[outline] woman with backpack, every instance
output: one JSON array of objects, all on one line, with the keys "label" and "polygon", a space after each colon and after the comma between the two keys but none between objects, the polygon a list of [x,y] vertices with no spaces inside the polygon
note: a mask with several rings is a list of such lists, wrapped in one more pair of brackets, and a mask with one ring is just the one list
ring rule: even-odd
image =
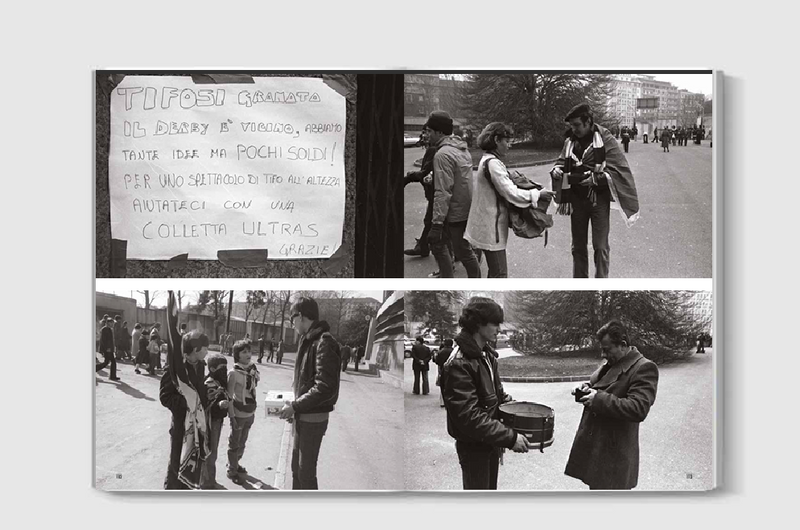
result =
[{"label": "woman with backpack", "polygon": [[502,123],[494,122],[486,126],[478,137],[478,145],[485,153],[473,178],[473,195],[466,229],[464,237],[474,248],[482,250],[488,265],[488,278],[508,278],[506,252],[509,224],[508,203],[521,208],[535,207],[540,198],[552,198],[554,194],[550,190],[520,189],[510,176],[504,162],[510,149],[509,141],[513,134],[511,129]]}]

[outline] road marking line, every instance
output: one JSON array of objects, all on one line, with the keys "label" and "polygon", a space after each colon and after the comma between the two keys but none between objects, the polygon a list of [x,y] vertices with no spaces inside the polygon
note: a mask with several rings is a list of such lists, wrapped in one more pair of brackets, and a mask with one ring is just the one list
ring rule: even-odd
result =
[{"label": "road marking line", "polygon": [[292,424],[286,421],[281,440],[281,445],[278,463],[276,468],[276,472],[273,483],[273,487],[279,490],[285,489],[285,484],[288,462],[288,450],[289,444],[292,438]]}]

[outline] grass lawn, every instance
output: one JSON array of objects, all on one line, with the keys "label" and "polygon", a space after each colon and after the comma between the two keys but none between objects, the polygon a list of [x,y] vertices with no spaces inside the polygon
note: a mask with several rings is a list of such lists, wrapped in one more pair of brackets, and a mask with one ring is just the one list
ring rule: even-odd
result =
[{"label": "grass lawn", "polygon": [[531,356],[510,357],[498,360],[501,376],[524,377],[569,376],[591,375],[603,361],[599,356],[591,357],[576,356],[566,357]]}]

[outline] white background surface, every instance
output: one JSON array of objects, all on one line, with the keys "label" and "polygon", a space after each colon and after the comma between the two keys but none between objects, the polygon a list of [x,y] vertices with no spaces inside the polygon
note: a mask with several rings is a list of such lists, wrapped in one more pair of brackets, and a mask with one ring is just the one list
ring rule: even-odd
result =
[{"label": "white background surface", "polygon": [[[795,157],[798,124],[795,19],[781,3],[595,2],[512,3],[508,2],[369,3],[359,6],[344,2],[221,3],[195,2],[170,8],[163,2],[18,4],[7,11],[0,37],[4,54],[2,144],[5,164],[3,203],[4,313],[6,328],[2,488],[8,528],[34,528],[68,524],[88,528],[230,527],[319,528],[482,528],[497,527],[580,528],[636,525],[645,528],[770,527],[788,523],[794,497],[797,435],[795,322],[797,314],[797,174]],[[92,490],[92,377],[85,352],[93,340],[94,194],[93,67],[185,68],[246,66],[257,68],[478,68],[716,68],[725,71],[724,137],[715,129],[714,140],[725,146],[724,203],[725,247],[717,262],[724,272],[725,315],[724,388],[724,486],[711,494],[543,495],[520,494],[470,495],[394,494],[258,496],[112,495]],[[291,283],[306,288],[409,288],[414,284],[397,281],[377,283],[340,281]],[[261,284],[276,289],[288,282],[272,281]],[[646,287],[659,288],[667,284],[653,280]]]}]

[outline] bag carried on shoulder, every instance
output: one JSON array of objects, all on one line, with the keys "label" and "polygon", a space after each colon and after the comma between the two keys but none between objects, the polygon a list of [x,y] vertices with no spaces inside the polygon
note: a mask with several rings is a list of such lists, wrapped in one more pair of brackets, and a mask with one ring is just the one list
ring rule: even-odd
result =
[{"label": "bag carried on shoulder", "polygon": [[[553,216],[547,213],[551,198],[539,198],[536,206],[521,208],[506,202],[509,216],[509,226],[517,237],[529,239],[545,236],[545,247],[547,243],[547,229],[553,226]],[[541,185],[530,180],[519,172],[508,173],[512,181],[519,189],[544,189]],[[505,200],[498,194],[489,174],[488,163],[494,158],[488,158],[484,165],[484,176],[488,181],[497,195],[498,200]]]}]

